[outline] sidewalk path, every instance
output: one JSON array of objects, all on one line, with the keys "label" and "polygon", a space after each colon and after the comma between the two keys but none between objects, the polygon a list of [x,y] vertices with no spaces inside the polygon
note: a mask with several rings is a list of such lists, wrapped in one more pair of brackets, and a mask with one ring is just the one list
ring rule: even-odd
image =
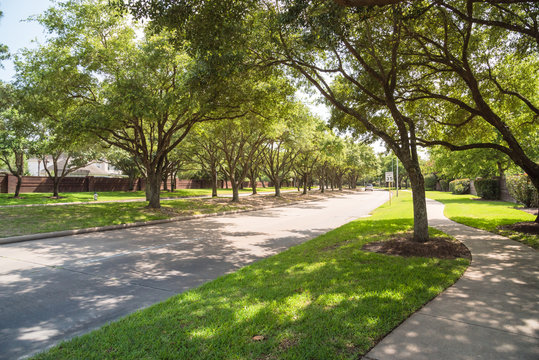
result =
[{"label": "sidewalk path", "polygon": [[504,237],[456,223],[443,216],[443,204],[432,200],[427,200],[430,226],[437,228],[453,236],[465,244],[472,253],[472,263],[460,280],[404,322],[372,349],[363,359],[367,360],[406,359],[440,359],[526,359],[535,360],[539,359],[539,252],[529,247]]}]

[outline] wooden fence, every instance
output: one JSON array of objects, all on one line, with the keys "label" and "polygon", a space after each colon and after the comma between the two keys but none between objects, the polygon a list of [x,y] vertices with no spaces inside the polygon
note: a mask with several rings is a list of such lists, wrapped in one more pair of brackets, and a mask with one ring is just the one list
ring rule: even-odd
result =
[{"label": "wooden fence", "polygon": [[[91,192],[120,191],[130,191],[130,180],[125,178],[95,177],[91,175],[84,177],[65,177],[60,184],[60,192]],[[47,193],[53,191],[53,183],[48,177],[34,176],[23,176],[20,192],[23,193],[40,192]],[[192,179],[177,179],[175,185],[175,189],[190,189],[211,188],[211,181]],[[17,177],[10,175],[0,175],[0,193],[14,193],[17,182]],[[145,190],[145,179],[135,179],[133,190]],[[225,188],[227,184],[223,181],[219,181],[219,188]],[[171,183],[169,179],[167,183],[167,188],[171,189]],[[262,187],[260,181],[257,186]],[[243,184],[248,187],[248,182]],[[230,182],[227,187],[231,188]],[[266,187],[269,184],[265,183]]]}]

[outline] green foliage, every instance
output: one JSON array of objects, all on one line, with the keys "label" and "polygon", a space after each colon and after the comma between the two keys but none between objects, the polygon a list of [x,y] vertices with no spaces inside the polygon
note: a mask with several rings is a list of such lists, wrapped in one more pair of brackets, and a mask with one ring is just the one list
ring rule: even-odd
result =
[{"label": "green foliage", "polygon": [[434,174],[429,174],[424,177],[425,189],[428,190],[435,190],[438,179],[436,175]]},{"label": "green foliage", "polygon": [[474,185],[478,195],[479,196],[484,199],[491,200],[495,200],[499,199],[500,193],[500,189],[499,180],[495,179],[479,179],[474,180]]},{"label": "green foliage", "polygon": [[454,194],[469,194],[470,188],[470,180],[468,179],[458,179],[451,181],[449,184],[449,190]]},{"label": "green foliage", "polygon": [[537,190],[533,185],[530,180],[528,176],[524,174],[508,176],[506,180],[507,185],[510,195],[516,200],[527,207],[539,207],[539,194]]}]

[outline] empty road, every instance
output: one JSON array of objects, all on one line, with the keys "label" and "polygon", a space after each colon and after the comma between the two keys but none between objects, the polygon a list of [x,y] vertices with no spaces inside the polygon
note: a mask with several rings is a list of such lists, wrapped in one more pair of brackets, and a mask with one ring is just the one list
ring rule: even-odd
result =
[{"label": "empty road", "polygon": [[82,334],[135,311],[202,284],[260,259],[277,253],[367,214],[387,200],[387,192],[358,192],[318,201],[230,216],[214,217],[120,230],[68,236],[0,246],[0,359],[15,359],[33,354],[53,345],[61,340]]}]

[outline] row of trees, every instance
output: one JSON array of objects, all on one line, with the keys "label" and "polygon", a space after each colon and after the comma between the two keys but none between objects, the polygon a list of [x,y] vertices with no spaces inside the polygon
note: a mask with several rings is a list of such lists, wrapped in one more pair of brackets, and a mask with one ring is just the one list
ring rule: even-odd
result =
[{"label": "row of trees", "polygon": [[[372,0],[322,1],[293,0],[285,2],[277,1],[201,1],[194,4],[171,0],[157,3],[133,0],[126,3],[135,17],[152,19],[155,29],[178,29],[181,36],[189,38],[191,51],[210,60],[216,71],[227,71],[231,62],[219,61],[223,54],[232,54],[244,64],[250,61],[255,66],[279,66],[289,70],[291,75],[308,83],[324,98],[333,110],[332,123],[339,128],[381,138],[396,155],[407,171],[414,194],[414,237],[418,242],[429,239],[423,179],[417,150],[418,146],[444,146],[454,151],[474,149],[490,149],[504,154],[529,175],[535,187],[539,188],[537,91],[539,60],[537,53],[539,41],[538,21],[539,7],[536,1],[463,0],[401,1]],[[219,39],[217,44],[206,40]]]},{"label": "row of trees", "polygon": [[276,196],[280,195],[280,184],[294,173],[304,183],[304,191],[315,175],[319,178],[323,189],[326,182],[341,189],[345,175],[354,186],[361,174],[367,172],[374,158],[370,148],[336,136],[294,98],[295,89],[281,70],[267,67],[251,73],[227,72],[226,77],[207,70],[208,64],[189,55],[186,45],[178,41],[174,31],[151,32],[142,28],[137,30],[124,14],[108,6],[106,1],[65,1],[36,18],[51,35],[46,43],[33,50],[24,50],[16,59],[16,82],[2,86],[3,100],[0,127],[1,144],[0,154],[12,173],[20,179],[23,173],[23,155],[28,154],[52,161],[52,170],[45,167],[54,184],[54,195],[58,196],[59,184],[66,175],[98,158],[106,158],[132,178],[141,173],[146,179],[149,208],[160,207],[160,188],[163,180],[186,168],[201,169],[212,181],[215,196],[219,174],[232,183],[234,202],[239,200],[238,187],[248,177],[254,185],[262,172],[276,186]]},{"label": "row of trees", "polygon": [[[177,0],[153,1],[118,1],[113,11],[102,1],[67,1],[37,18],[53,36],[45,46],[33,52],[26,52],[18,65],[17,86],[32,103],[27,112],[49,121],[47,128],[50,136],[58,126],[72,130],[74,139],[91,132],[108,144],[119,147],[133,155],[149,180],[150,205],[158,204],[157,186],[169,154],[184,140],[196,123],[232,119],[256,123],[268,118],[287,89],[275,84],[287,84],[291,78],[309,86],[324,98],[332,110],[332,125],[357,137],[379,137],[399,159],[410,181],[413,193],[415,241],[427,241],[428,231],[424,185],[418,153],[418,146],[444,146],[452,150],[489,149],[504,154],[529,175],[535,187],[539,188],[537,88],[539,84],[537,50],[539,5],[534,1],[465,0],[399,1],[369,0],[366,8],[363,0],[337,1],[267,1],[235,0],[186,2]],[[151,20],[140,41],[122,11],[127,8],[135,18]]]}]

